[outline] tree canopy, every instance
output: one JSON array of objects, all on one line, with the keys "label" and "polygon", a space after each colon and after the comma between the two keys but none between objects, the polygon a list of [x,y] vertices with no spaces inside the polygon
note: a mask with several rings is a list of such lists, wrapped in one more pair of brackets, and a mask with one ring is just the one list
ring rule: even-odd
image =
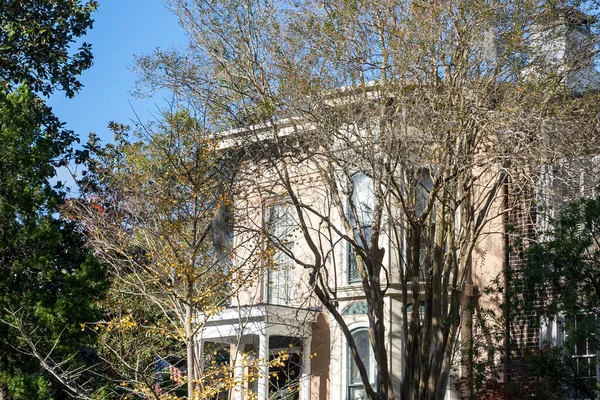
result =
[{"label": "tree canopy", "polygon": [[[487,255],[516,208],[532,203],[541,166],[558,158],[587,153],[598,140],[597,94],[584,92],[589,89],[597,58],[598,2],[471,0],[431,1],[307,1],[288,4],[269,0],[239,1],[172,0],[171,4],[189,34],[191,45],[185,52],[161,51],[138,58],[141,89],[168,88],[193,105],[206,107],[209,126],[246,151],[239,177],[263,202],[286,197],[294,209],[302,251],[294,251],[263,231],[272,245],[308,272],[307,284],[344,334],[368,399],[443,399],[456,362],[461,358],[471,385],[468,390],[474,397],[473,360],[486,358],[500,372],[499,358],[492,347],[478,346],[475,338],[492,339],[485,325],[493,314],[481,311],[488,307],[499,310],[499,301],[483,292],[487,284],[478,272],[492,259],[500,273],[503,254]],[[348,325],[338,308],[347,264],[340,255],[352,252],[356,260],[356,287],[368,305],[369,338],[378,372],[376,381],[371,382]],[[395,295],[401,305],[403,346],[400,389],[394,388],[385,336],[385,300]],[[571,36],[568,58],[549,51],[567,42],[565,32]],[[368,192],[357,196],[359,174],[366,176]],[[250,226],[262,211],[258,205],[245,216]]]},{"label": "tree canopy", "polygon": [[77,77],[92,65],[91,45],[83,42],[77,51],[72,51],[71,45],[84,36],[94,23],[91,14],[98,6],[97,1],[61,0],[49,1],[29,0],[25,1],[15,0],[3,0],[0,4],[0,80],[11,89],[23,81],[35,92],[47,96],[57,89],[65,92],[68,97],[72,97],[83,86]]},{"label": "tree canopy", "polygon": [[96,363],[90,350],[89,334],[82,331],[81,324],[98,320],[100,311],[95,303],[107,289],[105,269],[93,259],[85,249],[83,237],[77,225],[58,216],[65,193],[51,183],[56,167],[74,137],[55,125],[44,125],[50,118],[44,105],[25,86],[21,86],[14,92],[1,92],[0,97],[0,244],[2,250],[0,259],[0,391],[6,390],[12,399],[52,398],[66,392],[73,396],[84,394],[91,377],[87,368]]},{"label": "tree canopy", "polygon": [[115,373],[111,376],[116,392],[124,391],[136,396],[159,396],[153,388],[156,356],[167,359],[183,371],[184,379],[161,389],[163,395],[211,396],[236,384],[231,377],[230,365],[224,366],[225,370],[212,371],[213,366],[205,363],[198,351],[198,334],[209,317],[225,307],[240,288],[255,281],[252,272],[242,277],[234,271],[259,263],[259,246],[247,251],[245,256],[236,255],[236,263],[231,262],[234,255],[231,239],[233,221],[229,212],[234,189],[232,177],[234,171],[217,149],[217,144],[200,118],[195,118],[184,108],[174,112],[164,113],[162,119],[133,128],[113,123],[114,142],[103,146],[93,134],[84,151],[88,153],[87,170],[79,183],[81,197],[69,203],[68,212],[85,228],[88,244],[98,259],[108,266],[112,284],[109,298],[103,303],[107,312],[104,320],[95,325],[101,344],[99,351]]},{"label": "tree canopy", "polygon": [[100,362],[92,348],[94,339],[82,328],[82,324],[99,320],[100,311],[96,302],[107,290],[106,271],[88,252],[79,225],[60,216],[65,198],[65,189],[60,182],[55,182],[57,168],[67,163],[77,137],[60,122],[39,96],[48,96],[57,91],[62,91],[70,98],[83,86],[77,77],[92,64],[91,46],[84,41],[76,51],[72,47],[92,26],[91,14],[97,7],[96,1],[25,1],[5,0],[0,3],[0,320],[0,398],[20,399],[73,397],[88,398],[103,386],[92,368]]}]

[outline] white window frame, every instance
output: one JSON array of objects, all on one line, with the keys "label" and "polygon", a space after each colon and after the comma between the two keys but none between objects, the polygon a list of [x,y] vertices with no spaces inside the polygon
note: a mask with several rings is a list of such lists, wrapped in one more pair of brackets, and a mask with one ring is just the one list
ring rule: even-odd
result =
[{"label": "white window frame", "polygon": [[565,334],[565,319],[563,313],[555,316],[551,319],[547,317],[542,318],[540,322],[539,333],[539,347],[542,348],[548,346],[552,347],[561,346],[564,344]]},{"label": "white window frame", "polygon": [[[362,382],[358,383],[351,383],[351,366],[354,361],[350,352],[348,342],[345,343],[344,372],[344,382],[345,400],[356,400],[351,397],[352,388],[353,389],[365,388]],[[374,385],[376,380],[377,374],[375,359],[372,347],[368,341],[369,363],[368,372],[371,384]],[[368,327],[364,326],[359,326],[352,329],[351,332],[354,338],[355,333],[366,331],[368,340]]]},{"label": "white window frame", "polygon": [[[282,247],[293,253],[295,244],[295,234],[294,236],[295,223],[294,210],[292,204],[286,199],[282,199],[269,203],[266,208],[265,220],[268,225],[268,230],[271,242],[276,241],[273,245],[275,251],[270,261],[277,263],[278,260],[287,260],[280,269],[280,265],[269,265],[265,272],[265,296],[267,304],[284,305],[291,305],[293,298],[293,272],[295,265],[293,259],[286,254]],[[276,209],[284,209],[283,214],[289,215],[289,225],[287,228],[283,227],[283,232],[275,231],[281,228],[276,220],[274,214]]]},{"label": "white window frame", "polygon": [[[590,344],[586,337],[584,346],[585,344],[586,350],[577,349],[578,343],[573,344],[577,347],[574,350],[576,354],[572,354],[570,357],[577,362],[578,375],[579,371],[580,362],[588,362],[592,359],[594,359],[595,367],[595,377],[596,383],[600,383],[600,348],[596,348],[594,352],[590,352],[589,348]],[[574,315],[575,319],[575,324],[577,324],[577,317],[587,315],[592,318],[596,318],[596,324],[598,323],[597,318],[594,314],[587,314],[582,312]],[[569,332],[565,325],[564,336],[565,341],[569,336]],[[572,397],[575,399],[582,399],[579,397]],[[580,375],[579,377],[584,379],[586,378]]]},{"label": "white window frame", "polygon": [[[430,168],[421,168],[420,173],[421,177],[417,183],[416,193],[417,199],[415,199],[415,212],[418,218],[424,213],[425,207],[428,203],[430,198],[434,183],[432,174]],[[432,244],[434,243],[436,222],[436,211],[434,206],[431,212],[432,226],[433,224],[431,235],[429,238],[432,243],[429,247],[424,241],[422,237],[420,240],[421,243],[419,260],[420,264],[420,270],[422,270],[427,254],[428,247],[433,248]],[[429,179],[430,187],[426,187],[423,183],[426,176]],[[418,207],[419,200],[423,202],[422,206]],[[421,195],[421,199],[417,198]]]},{"label": "white window frame", "polygon": [[[434,174],[432,169],[426,165],[417,170],[419,170],[420,177],[414,186],[415,204],[414,212],[417,217],[424,212],[424,208],[427,204],[429,198],[433,189],[434,181]],[[403,229],[402,244],[402,253],[403,255],[402,266],[404,273],[412,273],[412,271],[407,271],[408,259],[407,261],[409,243],[408,242],[408,235],[410,228],[410,226],[406,221]],[[431,185],[426,196],[421,196],[424,200],[423,207],[418,208],[419,202],[418,196],[427,188],[422,184],[424,173],[426,173],[429,178]],[[419,271],[422,272],[422,265],[425,260],[427,247],[423,247],[422,238],[421,239],[421,244],[419,262],[420,264]],[[431,240],[433,241],[435,236],[436,214],[435,207],[432,211],[433,224],[434,232],[432,232]],[[419,279],[423,282],[423,277],[421,273]]]},{"label": "white window frame", "polygon": [[[351,226],[356,230],[355,224],[362,229],[367,229],[369,232],[366,240],[370,240],[371,221],[373,212],[375,195],[374,194],[374,181],[369,175],[363,172],[356,172],[351,177],[354,188],[352,199],[348,199],[348,203],[351,201],[355,201],[354,196],[358,197],[357,199],[360,203],[359,205],[355,205],[359,214],[359,220],[362,215],[365,220],[356,223],[349,204],[346,205],[346,217]],[[352,277],[352,271],[353,267],[358,269],[358,263],[354,260],[354,267],[352,259],[357,257],[350,243],[346,241],[345,246],[346,250],[345,253],[345,284],[350,285],[361,284],[360,275],[357,279]],[[356,189],[358,185],[355,179],[357,177],[363,177],[370,180],[370,190],[371,188],[370,198],[366,198],[364,202],[357,195]],[[360,237],[356,235],[356,240],[359,241]],[[367,206],[363,211],[363,205]],[[364,215],[368,213],[370,215],[366,217]],[[371,210],[367,210],[370,205]],[[356,273],[359,274],[357,269]]]}]

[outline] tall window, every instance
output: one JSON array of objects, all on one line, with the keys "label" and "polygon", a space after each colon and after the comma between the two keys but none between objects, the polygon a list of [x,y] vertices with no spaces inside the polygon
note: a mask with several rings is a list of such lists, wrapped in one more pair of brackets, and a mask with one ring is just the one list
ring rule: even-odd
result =
[{"label": "tall window", "polygon": [[274,242],[273,249],[272,264],[269,268],[267,274],[267,299],[270,304],[290,305],[291,301],[292,289],[292,271],[294,263],[288,254],[293,251],[295,222],[292,205],[284,202],[280,202],[272,205],[269,209],[268,221],[270,238]]},{"label": "tall window", "polygon": [[[422,169],[420,175],[415,192],[415,213],[417,217],[421,217],[425,212],[433,186],[433,181],[430,172],[426,169]],[[436,219],[435,208],[431,209],[430,230],[424,229],[421,233],[419,256],[420,270],[424,271],[428,255],[432,257],[432,253],[430,252],[435,244],[435,227]]]},{"label": "tall window", "polygon": [[[359,173],[352,176],[353,191],[351,201],[353,203],[348,205],[348,220],[353,229],[356,240],[362,248],[367,249],[371,236],[371,229],[374,205],[374,199],[373,180],[365,174]],[[360,274],[358,268],[357,255],[352,246],[348,242],[348,284],[360,282]],[[352,209],[354,205],[357,215],[355,216]]]},{"label": "tall window", "polygon": [[[598,369],[600,365],[597,365],[597,350],[597,340],[595,332],[597,325],[597,321],[594,315],[582,313],[566,317],[565,341],[568,354],[572,356],[574,371],[578,377],[584,380],[589,387],[594,387],[598,382]],[[589,397],[577,390],[573,390],[570,397],[577,399]],[[572,335],[571,332],[577,332],[577,336]]]},{"label": "tall window", "polygon": [[425,211],[430,194],[433,188],[433,181],[429,170],[425,169],[421,169],[420,174],[419,180],[416,187],[415,212],[416,216],[418,217],[422,216]]},{"label": "tall window", "polygon": [[[360,329],[353,332],[352,335],[356,344],[359,356],[363,363],[368,373],[370,383],[374,384],[376,376],[374,357],[372,349],[369,340],[368,329]],[[356,400],[366,398],[366,393],[356,364],[352,356],[349,347],[347,351],[348,379],[347,392],[347,400]]]}]

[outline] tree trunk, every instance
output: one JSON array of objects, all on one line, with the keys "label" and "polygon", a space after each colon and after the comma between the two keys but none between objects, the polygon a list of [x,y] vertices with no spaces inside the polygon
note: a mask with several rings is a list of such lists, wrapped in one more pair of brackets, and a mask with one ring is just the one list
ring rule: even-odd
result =
[{"label": "tree trunk", "polygon": [[192,322],[193,315],[192,314],[192,308],[190,304],[186,304],[186,319],[185,323],[186,339],[187,363],[187,378],[188,396],[188,400],[192,400],[194,397],[194,391],[195,387],[194,376],[195,376],[194,371],[194,338]]}]

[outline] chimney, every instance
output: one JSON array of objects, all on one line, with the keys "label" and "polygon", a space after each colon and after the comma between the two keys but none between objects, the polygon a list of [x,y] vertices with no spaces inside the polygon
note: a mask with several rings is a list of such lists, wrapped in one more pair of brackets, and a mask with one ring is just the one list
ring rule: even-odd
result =
[{"label": "chimney", "polygon": [[596,22],[594,18],[572,8],[560,8],[538,14],[535,22],[532,26],[529,39],[531,51],[530,64],[526,69],[524,75],[533,78],[548,74],[555,74],[561,81],[566,86],[575,93],[600,89],[600,76],[594,65],[594,37],[591,31],[591,25]]}]

